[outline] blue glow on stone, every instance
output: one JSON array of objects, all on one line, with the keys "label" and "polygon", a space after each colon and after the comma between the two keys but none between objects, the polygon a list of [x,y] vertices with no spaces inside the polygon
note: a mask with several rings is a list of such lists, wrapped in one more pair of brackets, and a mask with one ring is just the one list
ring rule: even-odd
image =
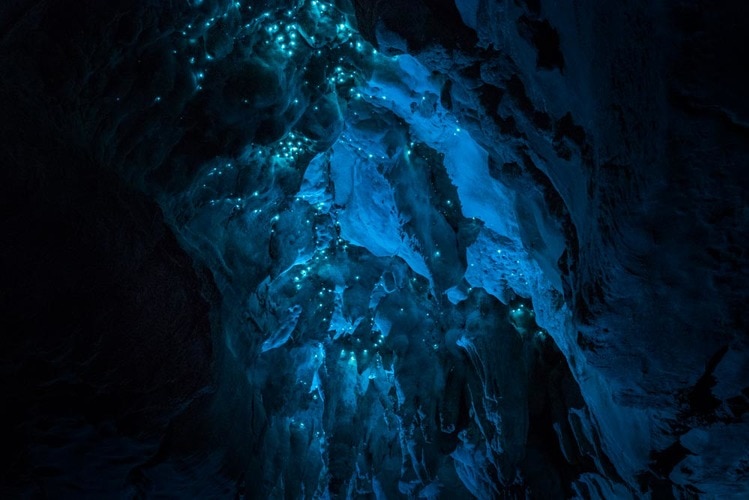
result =
[{"label": "blue glow on stone", "polygon": [[[399,435],[398,418],[404,418],[414,388],[396,386],[402,359],[427,369],[426,359],[440,358],[451,348],[435,325],[444,293],[438,279],[444,267],[460,267],[456,251],[439,238],[453,230],[444,222],[445,214],[477,218],[493,230],[511,225],[500,218],[488,219],[484,205],[465,203],[466,192],[485,194],[486,204],[503,213],[489,181],[472,182],[460,168],[465,163],[485,164],[486,156],[456,119],[439,104],[440,83],[414,59],[382,56],[360,37],[340,8],[314,0],[255,16],[232,11],[242,28],[232,43],[246,51],[247,67],[235,74],[218,49],[207,53],[205,40],[226,23],[200,20],[186,56],[190,64],[203,57],[212,64],[190,70],[206,89],[197,101],[222,110],[249,130],[269,128],[279,123],[278,130],[257,141],[250,134],[242,154],[207,163],[180,203],[189,205],[181,235],[191,248],[199,248],[206,266],[216,270],[217,283],[225,297],[226,343],[252,384],[264,379],[282,384],[281,371],[292,373],[293,387],[304,386],[303,397],[290,390],[288,399],[267,415],[269,449],[303,428],[322,437],[337,424],[323,414],[328,404],[356,412],[367,390],[376,395],[366,423],[377,438],[399,450],[411,439]],[[406,204],[401,190],[418,185],[419,175],[440,170],[456,186],[436,212],[423,213]],[[465,265],[483,269],[481,258],[497,258],[496,240],[487,237],[486,251],[470,255]],[[257,94],[223,91],[227,76],[258,85]],[[429,196],[444,196],[435,186],[436,194],[418,191],[430,207]],[[427,160],[425,149],[444,156],[444,160]],[[465,301],[473,289],[472,282],[460,289]],[[325,452],[315,455],[320,464],[330,464]],[[292,423],[293,430],[281,430],[281,422]],[[445,223],[432,232],[418,230]],[[402,457],[395,452],[398,472]],[[240,9],[240,1],[225,6]]]}]

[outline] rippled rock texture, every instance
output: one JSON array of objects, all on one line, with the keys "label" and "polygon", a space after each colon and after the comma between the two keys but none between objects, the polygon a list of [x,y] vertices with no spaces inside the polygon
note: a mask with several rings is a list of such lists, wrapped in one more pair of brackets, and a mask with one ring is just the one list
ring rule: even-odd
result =
[{"label": "rippled rock texture", "polygon": [[1,491],[8,497],[343,498],[741,498],[749,483],[749,354],[746,317],[748,113],[740,51],[748,42],[742,4],[716,6],[699,2],[553,2],[544,0],[256,1],[195,0],[183,2],[10,2],[0,8],[3,124],[4,286],[4,443]]}]

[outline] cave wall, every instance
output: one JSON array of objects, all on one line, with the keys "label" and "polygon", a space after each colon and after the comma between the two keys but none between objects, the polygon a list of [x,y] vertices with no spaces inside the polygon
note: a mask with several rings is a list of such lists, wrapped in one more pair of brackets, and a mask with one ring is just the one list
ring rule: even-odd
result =
[{"label": "cave wall", "polygon": [[735,55],[747,44],[741,4],[714,7],[700,2],[649,2],[453,1],[357,2],[111,2],[5,3],[0,9],[2,67],[4,252],[3,341],[4,442],[2,492],[10,496],[310,496],[439,497],[638,497],[741,496],[747,484],[747,359],[745,302],[747,110],[743,97],[747,74]]},{"label": "cave wall", "polygon": [[[742,208],[746,194],[746,104],[738,89],[745,85],[747,73],[728,53],[746,44],[745,33],[736,23],[745,7],[736,5],[715,8],[699,2],[603,4],[599,2],[575,2],[572,8],[552,2],[478,2],[456,2],[462,21],[476,32],[477,44],[454,29],[423,42],[428,30],[401,25],[407,5],[359,2],[373,26],[362,30],[390,51],[412,51],[429,68],[451,75],[450,102],[475,139],[496,155],[503,181],[524,172],[545,186],[546,209],[562,224],[566,250],[557,265],[571,313],[569,324],[551,331],[577,375],[606,445],[620,473],[648,488],[669,479],[689,491],[715,495],[740,494],[746,473],[744,403],[746,395],[746,320],[742,309],[746,254],[735,244],[746,237],[746,213]],[[420,2],[419,6],[434,19],[423,25],[455,24],[455,11],[446,16],[440,2]],[[721,457],[704,458],[702,450],[723,446]],[[508,144],[518,159],[507,162]]]}]

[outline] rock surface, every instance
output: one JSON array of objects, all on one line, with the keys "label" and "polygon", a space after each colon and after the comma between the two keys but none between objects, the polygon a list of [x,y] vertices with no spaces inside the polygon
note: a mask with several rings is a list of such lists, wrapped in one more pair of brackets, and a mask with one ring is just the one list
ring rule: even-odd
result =
[{"label": "rock surface", "polygon": [[20,0],[0,6],[0,38],[4,228],[3,288],[3,464],[0,489],[5,497],[398,498],[642,498],[743,497],[749,483],[749,354],[746,302],[749,178],[747,73],[734,54],[749,42],[741,3],[716,6],[702,2],[576,2],[571,6],[548,0],[281,1],[150,3],[70,1],[36,4]]}]

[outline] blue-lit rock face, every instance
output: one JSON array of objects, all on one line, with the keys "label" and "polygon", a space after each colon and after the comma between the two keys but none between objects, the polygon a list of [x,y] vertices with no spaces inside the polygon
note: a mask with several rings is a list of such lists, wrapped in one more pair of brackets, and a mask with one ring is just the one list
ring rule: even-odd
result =
[{"label": "blue-lit rock face", "polygon": [[738,13],[708,14],[697,8],[582,2],[573,9],[548,1],[202,1],[173,5],[77,4],[25,10],[20,2],[7,7],[2,53],[11,64],[2,96],[11,124],[5,125],[8,198],[25,215],[10,219],[9,274],[17,288],[5,316],[28,325],[12,338],[4,355],[11,449],[2,479],[8,495],[209,498],[653,498],[746,495],[749,482],[748,369],[745,311],[746,179],[740,174],[747,156],[743,75],[736,77],[716,47],[741,45],[745,33],[726,33],[719,25]]}]

